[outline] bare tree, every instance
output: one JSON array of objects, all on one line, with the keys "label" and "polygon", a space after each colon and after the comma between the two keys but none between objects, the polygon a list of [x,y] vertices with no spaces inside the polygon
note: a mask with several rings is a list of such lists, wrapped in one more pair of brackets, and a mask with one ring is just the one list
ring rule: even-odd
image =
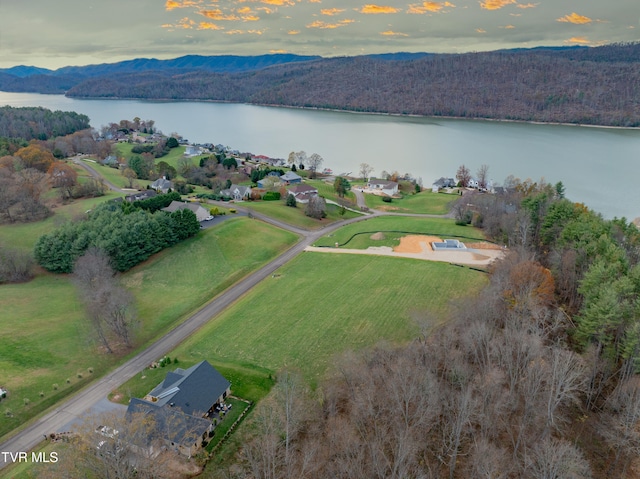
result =
[{"label": "bare tree", "polygon": [[134,180],[137,179],[137,175],[135,171],[131,168],[127,168],[123,170],[122,174],[127,180],[128,188],[132,188]]},{"label": "bare tree", "polygon": [[309,200],[306,206],[305,211],[306,215],[316,219],[321,219],[326,217],[326,203],[323,197],[317,196],[312,196]]},{"label": "bare tree", "polygon": [[525,465],[526,477],[530,477],[534,479],[587,479],[591,477],[591,473],[589,465],[587,461],[579,450],[570,443],[564,440],[552,438],[546,438],[536,444],[532,449],[528,450],[525,459]]},{"label": "bare tree", "polygon": [[315,153],[313,153],[308,159],[308,167],[310,171],[310,178],[315,178],[317,171],[321,166],[324,160],[319,154]]},{"label": "bare tree", "polygon": [[482,164],[479,168],[476,173],[478,183],[478,187],[483,190],[487,188],[489,166],[485,164]]},{"label": "bare tree", "polygon": [[607,441],[613,448],[615,452],[615,459],[609,470],[610,474],[622,461],[623,476],[626,471],[632,459],[640,455],[640,381],[636,376],[624,383],[620,384],[608,400],[606,407],[606,414],[604,420],[605,426],[602,430]]},{"label": "bare tree", "polygon": [[471,174],[469,169],[463,164],[458,169],[456,173],[456,178],[461,186],[465,187],[468,186],[469,182],[471,179]]},{"label": "bare tree", "polygon": [[0,284],[5,283],[16,283],[28,281],[33,277],[33,271],[34,261],[29,253],[16,249],[6,247],[0,244]]},{"label": "bare tree", "polygon": [[359,170],[360,176],[363,180],[363,181],[367,181],[369,177],[369,175],[373,172],[374,168],[367,163],[361,163],[360,166]]}]

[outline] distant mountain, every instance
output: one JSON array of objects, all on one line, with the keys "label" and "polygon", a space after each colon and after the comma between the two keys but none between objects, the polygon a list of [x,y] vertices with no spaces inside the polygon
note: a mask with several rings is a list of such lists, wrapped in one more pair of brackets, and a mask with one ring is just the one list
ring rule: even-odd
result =
[{"label": "distant mountain", "polygon": [[21,78],[35,75],[44,74],[50,74],[54,72],[48,69],[30,66],[19,65],[21,66],[17,66],[5,69],[0,69],[0,72],[15,76]]}]

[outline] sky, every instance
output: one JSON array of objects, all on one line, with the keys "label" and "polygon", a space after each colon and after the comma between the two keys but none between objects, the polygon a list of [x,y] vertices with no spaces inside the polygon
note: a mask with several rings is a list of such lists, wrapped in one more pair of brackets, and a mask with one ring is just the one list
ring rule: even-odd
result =
[{"label": "sky", "polygon": [[289,53],[330,57],[405,51],[412,52],[457,53],[519,47],[578,45],[593,45],[640,40],[640,0],[453,0],[449,1],[379,0],[85,0],[0,0],[0,68],[28,65],[53,69],[69,65],[109,63],[136,58],[168,59],[190,54],[209,55],[256,55],[274,53]]}]

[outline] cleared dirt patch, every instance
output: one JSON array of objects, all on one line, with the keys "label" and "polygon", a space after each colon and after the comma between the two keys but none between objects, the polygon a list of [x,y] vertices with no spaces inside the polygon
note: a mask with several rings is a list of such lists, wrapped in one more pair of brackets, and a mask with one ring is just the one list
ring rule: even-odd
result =
[{"label": "cleared dirt patch", "polygon": [[472,249],[496,250],[500,250],[503,248],[498,245],[490,243],[484,242],[479,242],[469,243],[465,242],[466,247]]},{"label": "cleared dirt patch", "polygon": [[394,248],[394,252],[403,253],[419,253],[432,250],[431,245],[432,242],[442,242],[442,239],[438,237],[425,235],[409,235],[401,238],[398,246]]},{"label": "cleared dirt patch", "polygon": [[372,234],[370,237],[371,240],[382,240],[386,239],[386,237],[383,232],[379,232]]}]

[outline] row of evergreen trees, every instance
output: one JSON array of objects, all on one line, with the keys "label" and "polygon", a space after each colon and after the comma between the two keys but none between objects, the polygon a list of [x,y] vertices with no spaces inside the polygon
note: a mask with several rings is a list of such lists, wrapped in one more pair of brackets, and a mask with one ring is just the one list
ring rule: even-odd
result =
[{"label": "row of evergreen trees", "polygon": [[94,246],[106,252],[111,259],[114,270],[126,271],[161,250],[196,234],[200,228],[196,215],[188,209],[180,210],[171,213],[159,212],[153,213],[144,209],[131,209],[126,212],[118,203],[107,203],[96,208],[85,221],[67,223],[54,231],[39,238],[35,247],[35,259],[43,268],[56,273],[72,273],[75,262],[89,247]]}]

